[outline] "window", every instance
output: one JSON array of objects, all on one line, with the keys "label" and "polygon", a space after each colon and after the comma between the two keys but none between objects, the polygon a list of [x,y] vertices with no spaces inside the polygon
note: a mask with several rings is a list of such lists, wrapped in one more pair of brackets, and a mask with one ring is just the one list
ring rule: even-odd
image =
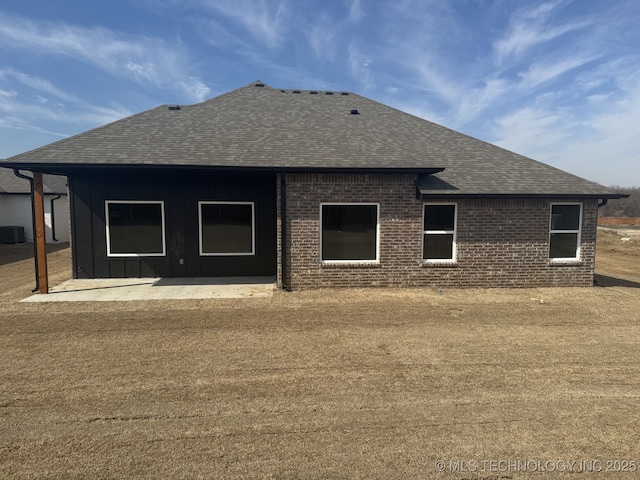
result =
[{"label": "window", "polygon": [[254,226],[254,202],[209,202],[201,201],[199,205],[200,245],[200,255],[204,256],[245,255],[254,255],[255,249]]},{"label": "window", "polygon": [[165,237],[164,201],[106,201],[106,224],[107,256],[166,256]]},{"label": "window", "polygon": [[581,228],[582,204],[551,204],[549,254],[549,258],[553,261],[579,260],[580,256],[580,238]]},{"label": "window", "polygon": [[379,204],[321,204],[321,260],[329,262],[378,262],[378,242]]},{"label": "window", "polygon": [[424,211],[423,234],[423,259],[430,263],[435,263],[454,262],[456,259],[456,242],[457,204],[424,204]]}]

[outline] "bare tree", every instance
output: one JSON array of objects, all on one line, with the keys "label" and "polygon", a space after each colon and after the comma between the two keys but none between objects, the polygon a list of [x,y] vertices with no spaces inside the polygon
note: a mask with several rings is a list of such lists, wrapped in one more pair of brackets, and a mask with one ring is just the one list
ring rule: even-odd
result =
[{"label": "bare tree", "polygon": [[640,217],[640,187],[622,187],[615,185],[608,187],[613,190],[620,193],[628,194],[631,195],[627,198],[613,200],[609,200],[605,206],[600,209],[599,214],[601,216],[614,217]]}]

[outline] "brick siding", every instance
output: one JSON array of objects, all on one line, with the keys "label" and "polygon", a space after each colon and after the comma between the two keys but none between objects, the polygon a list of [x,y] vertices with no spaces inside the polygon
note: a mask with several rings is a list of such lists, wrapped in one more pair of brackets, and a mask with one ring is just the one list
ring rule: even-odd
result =
[{"label": "brick siding", "polygon": [[[593,284],[597,206],[596,200],[538,199],[454,199],[442,198],[416,199],[415,176],[402,174],[286,174],[286,237],[284,283],[291,289],[330,287],[522,287],[545,286],[589,286]],[[323,264],[320,260],[320,206],[321,202],[372,202],[380,204],[380,260],[378,264]],[[457,260],[455,264],[425,264],[422,259],[422,238],[423,206],[426,202],[457,203]],[[583,204],[580,262],[554,265],[548,260],[550,204],[556,202],[574,202]]]}]

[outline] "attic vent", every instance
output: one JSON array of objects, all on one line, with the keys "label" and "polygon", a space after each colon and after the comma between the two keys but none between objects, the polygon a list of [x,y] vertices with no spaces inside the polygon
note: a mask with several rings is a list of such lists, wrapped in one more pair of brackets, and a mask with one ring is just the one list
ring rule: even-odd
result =
[{"label": "attic vent", "polygon": [[360,112],[356,109],[352,109],[351,111],[350,109],[350,114],[353,115],[358,115],[359,113]]},{"label": "attic vent", "polygon": [[259,82],[255,84],[255,87],[263,87],[265,86],[264,83],[261,83]]},{"label": "attic vent", "polygon": [[168,105],[168,110],[179,110],[181,109],[180,105]]},{"label": "attic vent", "polygon": [[296,94],[300,94],[301,93],[300,90],[293,90],[292,93]]},{"label": "attic vent", "polygon": [[326,93],[325,91],[325,95],[333,95],[333,92],[327,91]]},{"label": "attic vent", "polygon": [[350,95],[349,94],[348,92],[341,92],[341,95],[346,96]]},{"label": "attic vent", "polygon": [[314,95],[318,93],[317,91],[310,91],[309,93]]}]

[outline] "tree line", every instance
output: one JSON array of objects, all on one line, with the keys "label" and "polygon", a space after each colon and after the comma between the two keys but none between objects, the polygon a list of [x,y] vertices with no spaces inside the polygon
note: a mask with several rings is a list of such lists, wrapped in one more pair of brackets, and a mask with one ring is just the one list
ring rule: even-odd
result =
[{"label": "tree line", "polygon": [[615,185],[608,187],[616,192],[631,195],[627,198],[619,199],[611,199],[604,207],[600,208],[599,215],[609,217],[640,217],[640,187],[622,187]]}]

